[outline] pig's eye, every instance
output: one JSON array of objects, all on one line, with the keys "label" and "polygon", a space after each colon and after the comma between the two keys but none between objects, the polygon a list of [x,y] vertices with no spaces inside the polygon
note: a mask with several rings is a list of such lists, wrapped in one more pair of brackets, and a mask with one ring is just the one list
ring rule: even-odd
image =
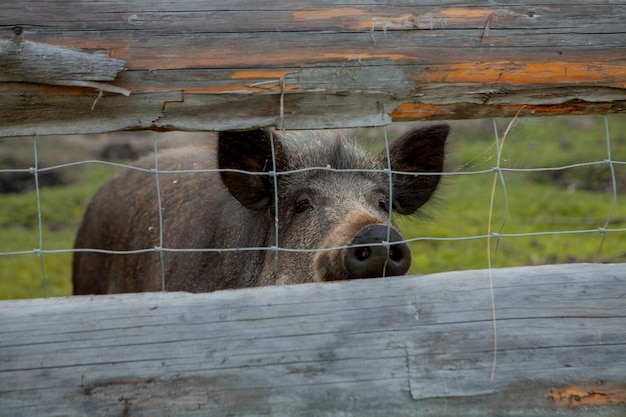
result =
[{"label": "pig's eye", "polygon": [[303,199],[298,201],[297,200],[294,211],[297,215],[298,214],[302,213],[312,208],[310,201],[306,199]]},{"label": "pig's eye", "polygon": [[380,200],[378,206],[379,204],[379,208],[388,213],[389,212],[389,208],[388,204],[386,200]]}]

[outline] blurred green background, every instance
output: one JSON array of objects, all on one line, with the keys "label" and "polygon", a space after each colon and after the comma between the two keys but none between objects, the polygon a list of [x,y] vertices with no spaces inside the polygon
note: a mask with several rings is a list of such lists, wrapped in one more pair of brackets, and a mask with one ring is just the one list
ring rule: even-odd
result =
[{"label": "blurred green background", "polygon": [[[600,228],[626,229],[626,119],[623,114],[606,116],[611,146],[611,160],[623,162],[614,164],[598,163],[609,159],[604,116],[578,116],[487,120],[452,121],[453,133],[448,146],[447,172],[434,201],[418,216],[396,219],[405,239],[416,239],[411,244],[413,259],[412,273],[422,274],[445,271],[488,267],[488,243],[485,237],[489,230],[506,234],[531,234],[524,236],[504,237],[491,241],[491,266],[500,267],[575,262],[626,262],[626,231],[598,232]],[[42,259],[32,251],[39,247],[41,238],[44,250],[69,250],[86,205],[99,186],[119,168],[93,163],[82,163],[48,171],[43,175],[40,196],[42,232],[40,237],[36,192],[32,173],[0,172],[0,298],[5,299],[71,295],[71,252],[45,253]],[[37,145],[39,168],[93,159],[105,159],[127,162],[152,148],[155,134],[160,146],[174,146],[181,143],[201,143],[205,134],[156,134],[150,132],[120,132],[110,135],[68,137],[0,138],[0,169],[26,169],[35,166],[33,139]],[[497,126],[501,147],[500,167],[528,169],[582,165],[560,170],[503,172],[504,188],[499,177],[493,194],[495,173],[491,171],[498,159],[493,123]],[[359,130],[364,146],[379,151],[382,145],[383,128]],[[397,124],[386,128],[391,140],[406,128],[406,124]],[[511,128],[505,138],[504,133],[511,122]],[[447,241],[441,238],[468,238]],[[26,254],[1,254],[22,251]]]}]

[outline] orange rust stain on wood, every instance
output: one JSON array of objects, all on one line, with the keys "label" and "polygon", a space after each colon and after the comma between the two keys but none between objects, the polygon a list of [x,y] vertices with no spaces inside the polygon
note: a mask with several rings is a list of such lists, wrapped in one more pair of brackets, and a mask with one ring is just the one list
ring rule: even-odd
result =
[{"label": "orange rust stain on wood", "polygon": [[451,8],[447,9],[441,10],[438,14],[446,18],[452,22],[461,22],[469,20],[482,19],[487,19],[495,11],[491,9],[479,9],[457,8]]},{"label": "orange rust stain on wood", "polygon": [[416,102],[408,102],[400,105],[389,114],[394,122],[401,122],[425,120],[463,119],[474,118],[497,117],[511,117],[517,114],[524,116],[544,116],[590,114],[602,114],[613,113],[617,110],[611,107],[611,103],[600,103],[594,104],[579,102],[569,102],[558,105],[500,104],[487,106],[479,104],[456,103],[436,105]]},{"label": "orange rust stain on wood", "polygon": [[540,83],[553,84],[586,83],[590,82],[597,83],[618,83],[626,78],[626,66],[599,62],[582,63],[578,62],[528,62],[494,61],[496,62],[464,63],[451,65],[431,66],[421,77],[414,77],[425,83],[489,83],[493,82],[521,84],[536,84]]},{"label": "orange rust stain on wood", "polygon": [[441,113],[440,107],[442,106],[420,103],[403,103],[393,111],[390,115],[394,121],[410,121],[424,119],[428,119]]},{"label": "orange rust stain on wood", "polygon": [[295,21],[305,21],[339,19],[345,19],[344,24],[353,29],[370,30],[382,29],[387,30],[392,30],[418,28],[429,28],[433,29],[446,22],[455,23],[471,20],[485,21],[495,11],[488,9],[453,8],[419,14],[386,15],[382,14],[374,14],[366,10],[354,8],[334,8],[330,9],[300,11],[292,14]]},{"label": "orange rust stain on wood", "polygon": [[491,117],[505,117],[512,116],[516,114],[527,115],[560,115],[569,113],[561,107],[553,106],[543,106],[515,105],[511,104],[507,105],[499,105],[483,106],[482,110],[477,108],[480,105],[468,105],[464,103],[457,103],[433,105],[433,104],[414,102],[408,102],[402,104],[393,110],[389,115],[394,122],[405,122],[423,120],[461,119]]},{"label": "orange rust stain on wood", "polygon": [[597,406],[620,405],[626,404],[626,386],[610,387],[597,386],[572,386],[561,388],[552,388],[548,394],[548,398],[554,401],[558,406],[572,408],[586,406]]}]

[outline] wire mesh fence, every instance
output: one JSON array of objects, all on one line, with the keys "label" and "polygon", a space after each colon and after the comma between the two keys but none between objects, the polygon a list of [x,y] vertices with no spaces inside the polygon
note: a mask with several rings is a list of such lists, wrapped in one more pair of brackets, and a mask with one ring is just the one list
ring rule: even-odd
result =
[{"label": "wire mesh fence", "polygon": [[[625,262],[626,254],[626,121],[622,115],[467,121],[451,123],[454,133],[448,146],[446,168],[434,202],[428,203],[420,216],[400,216],[388,209],[388,224],[395,220],[405,242],[410,246],[413,258],[410,273],[419,274],[450,270],[568,262]],[[183,167],[179,169],[161,169],[158,156],[167,140],[165,134],[143,133],[143,150],[153,152],[153,166],[145,169],[132,166],[133,155],[122,145],[119,156],[78,152],[76,142],[64,146],[56,138],[40,137],[1,140],[3,158],[0,176],[5,193],[0,204],[2,235],[0,239],[0,298],[13,298],[70,295],[71,258],[75,252],[73,240],[87,202],[97,189],[114,171],[133,170],[151,177],[158,201],[161,196],[161,184],[176,176],[201,174],[212,171]],[[79,251],[107,253],[123,256],[140,253],[154,254],[159,265],[161,286],[165,289],[168,279],[164,255],[172,253],[265,251],[276,257],[290,253],[315,253],[319,248],[299,248],[281,244],[280,229],[273,229],[274,245],[247,247],[174,247],[163,235],[163,212],[160,208],[156,244],[121,251],[111,248],[84,248]],[[360,130],[361,147],[389,155],[389,145],[405,126]],[[274,157],[266,169],[273,178],[298,173],[293,171],[281,171]],[[351,172],[355,169],[321,166],[304,170]],[[393,169],[388,165],[375,171],[392,179]],[[198,134],[193,137],[195,146],[203,146],[205,135]],[[278,206],[278,181],[273,181],[274,206]],[[389,251],[391,226],[381,244]],[[279,210],[273,210],[274,224],[280,224]],[[348,245],[322,249],[330,252]]]}]

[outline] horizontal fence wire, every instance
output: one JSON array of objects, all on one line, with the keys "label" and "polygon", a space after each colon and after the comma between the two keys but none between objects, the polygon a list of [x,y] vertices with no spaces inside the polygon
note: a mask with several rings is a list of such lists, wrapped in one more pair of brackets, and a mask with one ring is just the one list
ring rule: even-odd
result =
[{"label": "horizontal fence wire", "polygon": [[[153,140],[154,168],[141,168],[129,164],[93,159],[80,160],[43,167],[39,163],[38,137],[32,138],[34,159],[34,164],[31,168],[0,169],[0,174],[32,174],[34,178],[37,212],[38,247],[31,250],[10,250],[0,251],[0,258],[24,255],[35,255],[40,263],[42,285],[44,296],[48,296],[48,280],[46,272],[45,255],[81,252],[94,252],[106,254],[125,255],[155,252],[159,254],[162,274],[162,288],[165,289],[166,280],[163,253],[267,251],[274,251],[276,266],[279,253],[310,253],[368,246],[373,244],[349,245],[318,249],[303,249],[280,247],[278,228],[278,210],[275,210],[275,240],[278,244],[270,247],[194,248],[181,248],[169,247],[163,236],[163,218],[160,185],[160,181],[170,175],[191,175],[201,173],[226,171],[267,176],[268,172],[250,172],[238,170],[202,169],[185,169],[167,170],[159,168],[159,141],[155,133]],[[386,241],[379,243],[389,251],[390,246],[400,243],[433,242],[457,242],[477,240],[496,241],[494,258],[488,262],[490,267],[497,266],[498,246],[502,239],[525,237],[563,236],[587,234],[600,236],[600,240],[594,260],[599,260],[608,235],[626,232],[626,227],[612,227],[618,204],[618,181],[615,167],[626,167],[626,158],[623,154],[615,157],[612,152],[612,145],[609,121],[605,115],[604,119],[606,150],[606,158],[563,165],[535,167],[506,167],[501,164],[501,147],[507,147],[507,137],[503,139],[494,120],[494,139],[497,157],[492,166],[484,169],[470,170],[461,169],[437,173],[418,173],[422,175],[440,175],[444,177],[493,175],[492,179],[503,196],[504,212],[498,214],[501,223],[492,230],[487,228],[484,233],[464,235],[463,230],[459,230],[455,236],[437,236],[431,235],[406,237],[402,240],[390,243],[392,216],[391,209],[389,213]],[[94,248],[76,249],[71,247],[56,249],[47,248],[43,224],[44,215],[41,205],[39,177],[44,174],[76,167],[96,164],[106,166],[143,172],[154,175],[159,209],[159,240],[156,246],[123,251]],[[503,232],[509,215],[507,179],[505,173],[518,173],[561,172],[578,168],[598,167],[607,166],[610,171],[611,201],[606,218],[595,228],[541,231]],[[277,172],[277,160],[272,158],[272,169],[269,173],[273,178],[309,171],[323,171],[352,173],[363,171],[356,169],[341,169],[329,167],[313,167],[294,170]],[[392,170],[389,157],[390,149],[387,127],[383,129],[384,151],[387,156],[387,168],[372,171],[388,175],[389,181],[389,189],[392,190],[392,174],[411,175],[417,174]],[[279,204],[277,182],[273,180],[274,186],[275,205]],[[272,137],[272,151],[274,151],[274,137]],[[389,195],[390,202],[394,195]],[[492,194],[492,200],[496,197]]]}]

